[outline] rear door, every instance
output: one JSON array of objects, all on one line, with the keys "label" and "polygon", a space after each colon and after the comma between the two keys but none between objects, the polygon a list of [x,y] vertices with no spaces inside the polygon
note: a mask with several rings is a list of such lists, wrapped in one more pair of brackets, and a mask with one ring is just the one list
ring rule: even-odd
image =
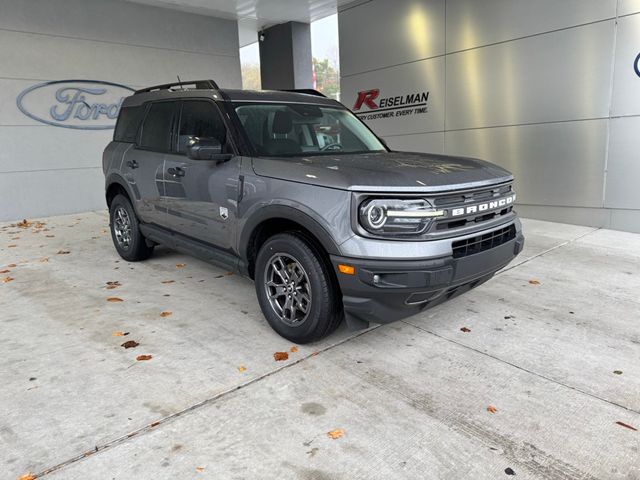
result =
[{"label": "rear door", "polygon": [[169,228],[180,233],[227,250],[232,248],[234,241],[240,165],[240,156],[234,155],[230,160],[223,162],[212,160],[195,160],[187,157],[187,144],[190,138],[216,138],[223,146],[223,153],[234,153],[234,148],[219,109],[213,101],[205,99],[183,100],[181,105],[174,151],[166,156],[165,167],[165,198],[167,209],[167,220]]},{"label": "rear door", "polygon": [[133,148],[129,149],[125,155],[123,169],[134,193],[137,213],[143,222],[166,226],[166,210],[163,200],[165,192],[163,177],[165,158],[172,145],[172,129],[176,116],[179,102],[173,101],[161,101],[152,103],[148,106],[146,115],[141,127],[136,144]]}]

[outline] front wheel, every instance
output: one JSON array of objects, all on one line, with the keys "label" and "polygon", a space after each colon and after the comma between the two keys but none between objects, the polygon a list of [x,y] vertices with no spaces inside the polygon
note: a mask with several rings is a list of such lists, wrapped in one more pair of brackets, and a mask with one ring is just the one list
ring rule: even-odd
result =
[{"label": "front wheel", "polygon": [[144,260],[150,257],[153,251],[153,246],[148,246],[145,238],[140,231],[139,223],[134,210],[128,198],[118,193],[110,204],[110,226],[113,243],[119,255],[124,259],[131,262]]},{"label": "front wheel", "polygon": [[319,340],[333,331],[339,324],[343,316],[340,294],[326,264],[312,246],[300,235],[293,233],[282,233],[274,236],[267,240],[260,250],[256,259],[255,278],[256,291],[263,314],[274,330],[282,336],[296,343],[303,344]]}]

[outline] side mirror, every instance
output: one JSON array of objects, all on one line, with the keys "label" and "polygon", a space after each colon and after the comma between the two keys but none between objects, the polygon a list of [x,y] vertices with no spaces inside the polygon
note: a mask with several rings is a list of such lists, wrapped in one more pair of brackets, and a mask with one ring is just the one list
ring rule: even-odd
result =
[{"label": "side mirror", "polygon": [[197,160],[215,160],[219,162],[229,160],[233,155],[222,153],[222,145],[217,138],[209,137],[205,138],[197,137],[192,137],[187,144],[187,156],[192,159]]}]

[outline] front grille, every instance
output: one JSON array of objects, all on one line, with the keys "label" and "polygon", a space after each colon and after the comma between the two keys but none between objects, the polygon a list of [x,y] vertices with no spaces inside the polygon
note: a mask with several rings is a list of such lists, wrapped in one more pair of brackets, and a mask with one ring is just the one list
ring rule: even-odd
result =
[{"label": "front grille", "polygon": [[516,230],[514,225],[502,228],[486,234],[453,242],[452,246],[453,250],[453,258],[459,258],[464,257],[482,252],[499,246],[515,238],[516,234]]}]

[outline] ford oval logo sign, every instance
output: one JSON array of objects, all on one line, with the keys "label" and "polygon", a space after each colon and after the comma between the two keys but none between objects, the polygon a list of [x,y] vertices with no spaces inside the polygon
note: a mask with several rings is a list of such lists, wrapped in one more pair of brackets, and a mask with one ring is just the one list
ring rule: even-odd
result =
[{"label": "ford oval logo sign", "polygon": [[640,78],[640,53],[636,58],[635,60],[634,67],[636,73]]},{"label": "ford oval logo sign", "polygon": [[60,80],[41,83],[30,87],[21,92],[17,99],[17,106],[21,112],[32,119],[45,124],[74,129],[92,130],[113,129],[123,100],[135,90],[127,86],[111,82],[88,80]]}]

